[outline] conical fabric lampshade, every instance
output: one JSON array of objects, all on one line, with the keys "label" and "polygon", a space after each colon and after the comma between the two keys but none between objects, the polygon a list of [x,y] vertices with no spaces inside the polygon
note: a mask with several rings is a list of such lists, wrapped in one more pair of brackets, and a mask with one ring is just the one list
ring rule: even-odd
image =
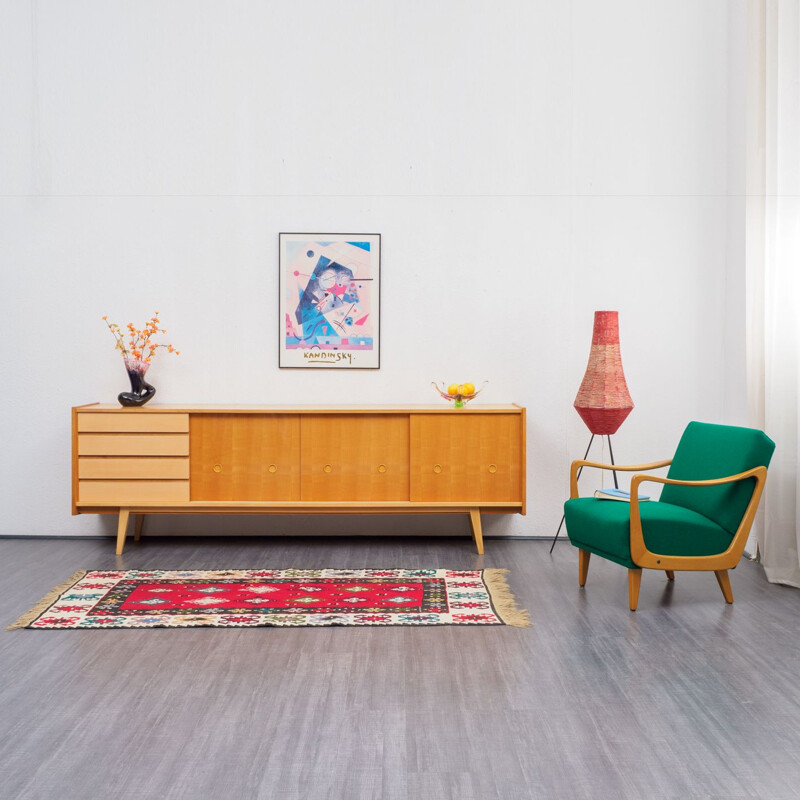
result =
[{"label": "conical fabric lampshade", "polygon": [[617,311],[595,311],[592,342],[587,369],[573,405],[592,433],[598,435],[614,435],[634,406],[626,383],[621,360]]}]

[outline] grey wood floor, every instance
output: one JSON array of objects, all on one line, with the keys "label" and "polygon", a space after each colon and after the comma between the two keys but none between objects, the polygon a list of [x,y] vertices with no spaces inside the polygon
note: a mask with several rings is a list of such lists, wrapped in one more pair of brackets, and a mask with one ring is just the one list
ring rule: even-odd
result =
[{"label": "grey wood floor", "polygon": [[133,545],[117,560],[110,540],[0,540],[0,620],[6,626],[77,569],[308,567],[509,567],[511,588],[534,621],[532,629],[494,628],[234,629],[0,632],[0,798],[73,800],[176,798],[329,800],[589,798],[650,800],[704,798],[781,800],[800,797],[800,591],[768,585],[758,566],[744,561],[731,576],[736,605],[726,606],[713,575],[678,573],[672,585],[659,573],[645,571],[638,612],[628,612],[626,570],[594,558],[585,591],[577,587],[577,552],[564,542],[549,556],[546,541],[487,540],[485,558],[474,555],[469,539],[153,539]]}]

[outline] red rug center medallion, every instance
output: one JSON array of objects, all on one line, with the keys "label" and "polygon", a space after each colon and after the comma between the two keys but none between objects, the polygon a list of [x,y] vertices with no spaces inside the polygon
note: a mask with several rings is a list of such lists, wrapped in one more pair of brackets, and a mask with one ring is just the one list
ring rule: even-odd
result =
[{"label": "red rug center medallion", "polygon": [[[278,580],[266,582],[238,582],[231,583],[182,581],[132,584],[130,592],[121,600],[114,598],[108,603],[98,603],[97,613],[106,613],[112,604],[117,611],[131,613],[143,612],[149,614],[155,611],[162,613],[205,610],[245,613],[253,612],[268,613],[298,609],[308,611],[332,613],[357,610],[384,611],[433,611],[431,600],[433,595],[441,595],[441,603],[437,603],[436,613],[447,612],[447,605],[443,587],[425,586],[422,581],[396,583],[379,580],[352,581],[333,579],[312,581]],[[123,584],[118,586],[118,591],[126,592],[129,587]]]}]

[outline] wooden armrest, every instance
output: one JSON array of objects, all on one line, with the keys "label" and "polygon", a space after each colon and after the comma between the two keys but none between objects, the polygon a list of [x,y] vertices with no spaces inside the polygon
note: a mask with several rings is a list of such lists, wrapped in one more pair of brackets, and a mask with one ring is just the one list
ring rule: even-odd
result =
[{"label": "wooden armrest", "polygon": [[618,471],[638,471],[655,469],[667,466],[672,463],[672,459],[641,465],[613,465],[587,461],[580,459],[572,462],[570,473],[570,498],[573,499],[579,497],[577,481],[577,477],[578,471],[584,467],[590,467]]},{"label": "wooden armrest", "polygon": [[[634,475],[631,480],[630,523],[630,540],[631,558],[638,566],[665,569],[675,568],[684,569],[726,569],[736,565],[741,557],[762,493],[767,474],[767,467],[759,466],[748,471],[716,479],[694,481],[673,479],[647,475]],[[750,478],[755,478],[756,485],[747,508],[728,549],[717,556],[699,556],[695,557],[665,556],[653,553],[646,548],[643,535],[638,494],[639,485],[644,482],[653,482],[672,485],[703,487],[729,484]],[[713,566],[709,566],[712,560],[719,561]]]},{"label": "wooden armrest", "polygon": [[646,481],[666,484],[688,486],[711,486],[731,483],[757,476],[763,471],[764,475],[766,474],[766,467],[757,467],[755,468],[735,475],[727,476],[721,478],[695,481],[672,479],[658,476],[642,475],[635,475],[631,480],[631,490],[632,498],[636,493],[633,488],[635,482],[636,485]]}]

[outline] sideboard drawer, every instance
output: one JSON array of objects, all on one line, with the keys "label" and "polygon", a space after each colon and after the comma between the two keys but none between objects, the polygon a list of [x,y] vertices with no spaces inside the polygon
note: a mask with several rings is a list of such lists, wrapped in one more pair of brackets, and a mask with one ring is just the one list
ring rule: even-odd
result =
[{"label": "sideboard drawer", "polygon": [[185,457],[80,457],[78,461],[78,479],[190,479],[189,459]]},{"label": "sideboard drawer", "polygon": [[470,501],[473,497],[485,501],[522,502],[522,420],[520,414],[466,415],[434,415],[418,414],[411,417],[411,500],[419,502]]},{"label": "sideboard drawer", "polygon": [[77,424],[79,433],[91,432],[96,433],[189,433],[189,415],[177,413],[152,413],[132,410],[113,413],[95,412],[97,413],[86,412],[79,414]]},{"label": "sideboard drawer", "polygon": [[84,504],[112,505],[116,506],[125,505],[148,504],[167,505],[171,503],[183,504],[189,501],[189,482],[181,480],[158,481],[144,480],[127,481],[123,480],[80,480],[78,488],[78,502]]},{"label": "sideboard drawer", "polygon": [[78,456],[189,456],[189,434],[153,433],[80,433],[78,437]]}]

